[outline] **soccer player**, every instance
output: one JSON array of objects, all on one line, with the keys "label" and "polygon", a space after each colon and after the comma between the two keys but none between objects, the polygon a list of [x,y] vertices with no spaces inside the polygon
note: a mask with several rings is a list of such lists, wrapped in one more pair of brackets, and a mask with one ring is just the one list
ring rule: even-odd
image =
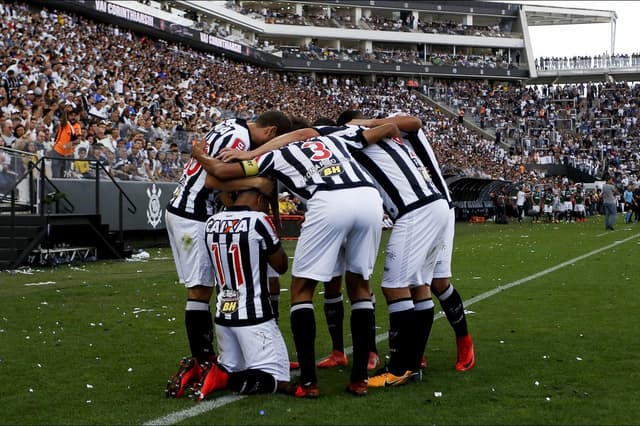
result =
[{"label": "soccer player", "polygon": [[555,195],[553,191],[553,187],[548,184],[544,191],[543,196],[543,212],[545,219],[547,223],[553,223],[554,219],[553,206],[555,198]]},{"label": "soccer player", "polygon": [[275,177],[300,197],[307,200],[307,210],[294,256],[291,289],[291,326],[301,371],[299,383],[290,390],[293,395],[302,398],[315,398],[319,397],[315,357],[315,342],[316,328],[313,303],[313,295],[318,281],[327,281],[345,271],[346,288],[351,304],[351,328],[353,343],[353,362],[347,392],[363,397],[367,392],[367,367],[370,345],[374,332],[374,314],[369,279],[373,269],[382,232],[380,222],[383,216],[382,201],[371,177],[353,158],[351,152],[361,149],[367,144],[400,134],[397,126],[391,124],[361,132],[358,138],[350,139],[328,136],[322,136],[294,142],[256,158],[238,163],[226,163],[218,159],[208,157],[195,149],[195,154],[213,175],[220,179],[226,179],[257,175]]},{"label": "soccer player", "polygon": [[586,214],[585,201],[585,197],[583,192],[583,188],[581,184],[577,184],[576,189],[574,196],[575,204],[574,209],[574,213],[576,217],[576,222],[587,222]]},{"label": "soccer player", "polygon": [[[426,136],[420,126],[413,123],[414,117],[398,115],[389,117],[385,119],[367,120],[358,120],[363,116],[357,111],[343,113],[339,121],[368,126],[373,126],[391,122],[398,124],[403,131],[402,142],[409,145],[428,171],[428,175],[437,189],[447,200],[449,207],[449,215],[444,233],[444,249],[439,253],[433,273],[433,278],[430,283],[430,288],[416,287],[422,294],[421,299],[414,295],[414,304],[415,314],[419,319],[415,322],[424,326],[417,337],[418,346],[424,348],[427,343],[434,317],[434,306],[431,296],[431,292],[436,295],[446,316],[456,335],[457,359],[455,368],[460,371],[470,370],[475,364],[475,358],[472,338],[469,334],[462,298],[450,282],[451,274],[451,263],[455,222],[455,213],[451,196],[445,179],[440,169],[437,158]],[[414,358],[412,372],[416,373],[418,367]],[[422,357],[419,368],[424,368],[426,360]],[[375,164],[381,163],[383,159],[378,159]]]},{"label": "soccer player", "polygon": [[[213,288],[213,270],[209,261],[207,248],[204,242],[204,223],[215,211],[215,205],[220,190],[235,191],[254,187],[264,183],[252,181],[219,182],[212,176],[208,175],[196,159],[192,158],[185,166],[179,182],[166,210],[165,221],[179,280],[187,288],[187,299],[185,311],[185,325],[192,357],[185,357],[180,361],[178,372],[169,379],[166,390],[166,397],[178,398],[193,384],[200,380],[201,373],[214,362],[213,338],[213,323],[209,305]],[[290,119],[280,111],[266,111],[253,122],[249,123],[241,119],[226,120],[214,127],[206,136],[206,151],[213,156],[224,147],[240,150],[247,150],[252,146],[263,144],[276,136],[290,130]]]},{"label": "soccer player", "polygon": [[559,196],[560,203],[559,206],[561,221],[563,217],[566,224],[573,221],[573,205],[572,201],[573,197],[573,193],[570,187],[569,183],[564,184],[564,188],[560,191]]},{"label": "soccer player", "polygon": [[[438,299],[447,319],[454,331],[456,338],[457,360],[454,368],[459,371],[467,371],[475,366],[475,355],[473,342],[469,333],[464,305],[461,296],[450,280],[452,275],[451,267],[455,226],[455,212],[451,195],[435,154],[423,130],[420,129],[416,132],[406,134],[406,139],[427,168],[434,184],[447,201],[449,206],[449,215],[446,227],[444,231],[444,241],[445,245],[436,262],[431,283],[430,290]],[[427,322],[433,322],[433,306],[431,302],[431,314],[427,311],[424,316]],[[425,367],[424,359],[420,366]],[[426,339],[430,336],[427,332]]]},{"label": "soccer player", "polygon": [[276,322],[276,310],[269,299],[273,290],[269,281],[268,265],[281,274],[287,271],[288,258],[279,241],[275,227],[268,215],[268,196],[256,190],[240,191],[233,205],[209,218],[205,225],[205,238],[211,263],[215,271],[217,299],[215,321],[219,353],[217,364],[212,364],[195,387],[196,398],[201,401],[215,390],[230,389],[241,394],[270,393],[286,390],[289,383],[289,365],[288,352],[282,335]]},{"label": "soccer player", "polygon": [[539,185],[535,185],[533,190],[529,194],[530,199],[532,216],[533,216],[532,223],[538,223],[540,220],[542,193]]}]

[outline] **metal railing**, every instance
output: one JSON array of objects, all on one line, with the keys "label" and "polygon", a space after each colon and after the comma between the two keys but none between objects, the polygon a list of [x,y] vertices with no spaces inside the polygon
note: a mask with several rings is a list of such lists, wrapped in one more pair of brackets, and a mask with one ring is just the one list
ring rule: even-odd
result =
[{"label": "metal railing", "polygon": [[[49,214],[74,213],[75,207],[63,194],[47,174],[47,160],[52,160],[52,157],[43,156],[35,162],[29,161],[26,170],[21,174],[4,170],[6,174],[10,173],[15,179],[14,183],[9,187],[0,191],[0,201],[9,202],[10,208],[10,236],[13,242],[12,249],[16,250],[15,240],[16,214],[19,204],[31,214],[37,214],[42,217]],[[107,177],[118,191],[118,230],[119,240],[123,242],[123,214],[124,200],[128,203],[127,210],[132,214],[136,214],[137,208],[135,204],[105,167],[99,160],[85,160],[93,165],[95,186],[95,214],[99,215],[101,211],[100,206],[100,183],[103,176]],[[23,152],[4,148],[0,152],[14,156],[27,155]],[[19,193],[18,186],[24,186],[23,182],[27,183],[28,198],[23,198]],[[74,161],[77,159],[65,159],[55,158],[60,161]]]}]

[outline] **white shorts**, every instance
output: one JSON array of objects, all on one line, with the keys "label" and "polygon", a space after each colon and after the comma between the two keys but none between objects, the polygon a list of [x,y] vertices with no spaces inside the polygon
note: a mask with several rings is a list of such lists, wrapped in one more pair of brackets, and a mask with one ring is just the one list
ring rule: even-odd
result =
[{"label": "white shorts", "polygon": [[552,214],[553,212],[553,206],[550,204],[546,204],[545,203],[543,212],[546,214]]},{"label": "white shorts", "polygon": [[535,206],[532,206],[531,211],[533,214],[537,214],[540,213],[540,206],[538,205],[533,205]]},{"label": "white shorts", "polygon": [[274,319],[256,325],[231,327],[215,324],[219,355],[218,362],[231,372],[242,371],[248,369],[257,369],[272,375],[278,381],[290,381],[290,372],[288,352],[285,342],[276,321]]},{"label": "white shorts", "polygon": [[440,257],[445,245],[444,232],[450,217],[448,202],[444,200],[438,200],[421,208],[405,214],[396,221],[387,245],[383,277],[381,287],[386,288],[399,288],[430,284],[433,277],[436,260]]},{"label": "white shorts", "polygon": [[559,209],[559,211],[564,212],[569,211],[573,211],[573,205],[571,201],[563,201],[565,202],[560,202]]},{"label": "white shorts", "polygon": [[580,213],[585,213],[585,205],[583,204],[575,204],[574,211]]},{"label": "white shorts", "polygon": [[199,285],[207,287],[213,287],[214,283],[214,274],[205,240],[205,226],[204,222],[183,218],[166,210],[165,218],[167,230],[179,280],[187,288],[191,288]]},{"label": "white shorts", "polygon": [[306,278],[322,282],[326,282],[346,271],[362,275],[365,279],[369,279],[376,261],[382,230],[380,224],[383,217],[382,199],[374,187],[359,187],[329,191],[319,191],[308,201],[307,210],[295,251],[291,274],[295,277]]},{"label": "white shorts", "polygon": [[433,273],[433,278],[449,278],[452,276],[451,267],[452,253],[453,249],[455,226],[455,212],[453,208],[449,208],[449,217],[445,228],[443,231],[443,238],[444,246],[442,251],[440,251]]}]

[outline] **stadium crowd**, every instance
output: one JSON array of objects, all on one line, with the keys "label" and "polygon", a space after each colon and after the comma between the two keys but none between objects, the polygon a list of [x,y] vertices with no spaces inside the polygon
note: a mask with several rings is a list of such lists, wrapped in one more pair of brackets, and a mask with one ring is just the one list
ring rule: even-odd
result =
[{"label": "stadium crowd", "polygon": [[275,10],[264,7],[259,10],[232,2],[228,2],[224,5],[237,12],[268,23],[292,25],[309,25],[329,27],[387,31],[400,31],[407,32],[418,31],[427,33],[492,37],[511,37],[511,32],[507,29],[502,28],[498,25],[466,25],[460,22],[425,20],[417,19],[411,14],[407,14],[405,18],[386,16],[362,16],[357,23],[350,13],[316,14],[307,13],[302,16],[288,10]]},{"label": "stadium crowd", "polygon": [[[81,131],[76,140],[74,152],[79,161],[69,164],[67,177],[90,177],[96,172],[87,168],[86,159],[97,159],[112,176],[119,179],[173,181],[188,159],[188,143],[191,135],[208,128],[217,120],[234,116],[252,118],[269,109],[276,109],[311,122],[318,117],[335,117],[339,111],[356,107],[373,116],[382,115],[401,110],[424,117],[428,130],[451,159],[451,167],[461,171],[498,177],[509,177],[511,169],[503,150],[467,131],[421,101],[401,82],[383,80],[372,86],[348,77],[326,76],[315,81],[306,76],[292,73],[278,73],[259,67],[193,51],[135,35],[116,27],[96,23],[75,15],[43,9],[37,14],[21,3],[2,3],[2,43],[4,48],[0,56],[0,108],[2,112],[2,146],[31,153],[31,159],[50,155],[60,121],[61,105],[77,112]],[[22,160],[10,161],[10,156],[4,155],[6,169],[20,174],[28,163]],[[493,160],[488,170],[482,165],[484,157],[470,158],[463,153],[479,152]],[[459,151],[446,146],[447,141],[461,138]]]},{"label": "stadium crowd", "polygon": [[[0,109],[2,113],[0,145],[29,153],[30,160],[50,155],[60,120],[60,104],[77,112],[81,130],[73,151],[79,162],[69,162],[67,177],[91,177],[95,171],[87,168],[86,159],[97,159],[116,179],[174,181],[187,160],[191,136],[207,129],[219,119],[233,117],[252,118],[271,108],[311,122],[319,117],[335,117],[340,110],[356,108],[373,117],[400,111],[420,116],[447,173],[517,181],[526,178],[544,179],[542,175],[523,172],[523,163],[566,162],[594,174],[606,171],[616,173],[620,183],[636,181],[640,157],[638,123],[638,87],[623,83],[526,87],[516,84],[492,84],[477,80],[437,81],[425,89],[427,94],[455,109],[464,109],[485,128],[492,128],[509,138],[520,138],[513,153],[471,131],[420,99],[403,81],[381,79],[373,84],[348,76],[320,76],[314,81],[308,75],[275,71],[139,36],[114,26],[99,24],[72,14],[44,9],[36,13],[21,3],[0,3],[2,40],[0,56]],[[3,170],[20,174],[29,162],[23,158],[16,159],[4,154]]]},{"label": "stadium crowd", "polygon": [[613,174],[632,181],[638,180],[640,169],[640,128],[638,124],[640,85],[627,82],[529,86],[506,84],[493,85],[482,81],[461,80],[457,81],[437,81],[428,90],[429,95],[443,102],[455,110],[463,109],[483,128],[491,129],[498,134],[514,141],[517,152],[525,158],[527,163],[547,164],[551,163],[572,165],[592,175]]},{"label": "stadium crowd", "polygon": [[324,47],[319,47],[311,43],[307,46],[296,48],[283,48],[284,57],[294,57],[315,60],[360,62],[394,64],[410,64],[426,66],[438,66],[442,65],[473,68],[501,68],[505,69],[516,67],[513,63],[509,63],[508,58],[504,55],[455,54],[451,53],[426,53],[415,50],[389,48],[391,49],[375,48],[370,52],[363,52],[358,49],[347,48],[343,49],[335,49]]},{"label": "stadium crowd", "polygon": [[538,70],[578,69],[609,68],[621,68],[636,67],[640,66],[640,53],[624,54],[617,54],[611,55],[607,52],[599,55],[591,56],[555,57],[541,57],[535,59],[535,65]]}]

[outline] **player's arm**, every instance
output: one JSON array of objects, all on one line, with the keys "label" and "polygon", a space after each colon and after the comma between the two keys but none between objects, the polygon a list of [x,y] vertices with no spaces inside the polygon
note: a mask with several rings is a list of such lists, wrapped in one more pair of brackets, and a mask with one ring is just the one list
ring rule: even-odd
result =
[{"label": "player's arm", "polygon": [[278,149],[291,143],[297,141],[304,140],[320,135],[314,128],[303,128],[276,137],[253,150],[249,151],[245,151],[223,148],[217,157],[223,161],[227,162],[235,160],[249,160],[264,154],[270,151]]},{"label": "player's arm", "polygon": [[[283,245],[279,245],[277,250],[273,253],[268,256],[268,263],[272,266],[274,270],[280,274],[284,274],[288,268],[288,258],[282,246]],[[270,293],[274,293],[271,290],[270,288]]]},{"label": "player's arm", "polygon": [[239,178],[227,180],[221,180],[210,174],[207,174],[205,186],[210,189],[214,189],[224,192],[234,192],[252,189],[255,189],[266,195],[270,195],[273,190],[274,184],[272,180],[268,178],[260,177],[256,176],[244,178]]},{"label": "player's arm", "polygon": [[387,123],[382,125],[364,130],[362,133],[362,137],[363,137],[367,144],[374,144],[386,138],[401,137],[400,131],[397,125],[393,123]]},{"label": "player's arm", "polygon": [[[203,148],[203,144],[199,143],[194,143],[192,146],[191,156],[196,159],[207,172],[210,176],[211,175],[218,180],[227,180],[237,178],[241,178],[249,175],[246,175],[243,168],[240,163],[226,163],[216,158],[207,155]],[[257,172],[250,175],[253,176],[257,174]],[[221,188],[216,189],[227,190]]]},{"label": "player's arm", "polygon": [[371,128],[390,123],[397,125],[400,130],[406,132],[417,132],[422,126],[422,121],[418,117],[406,115],[400,115],[396,116],[378,119],[355,119],[349,122],[349,124],[362,126]]}]

